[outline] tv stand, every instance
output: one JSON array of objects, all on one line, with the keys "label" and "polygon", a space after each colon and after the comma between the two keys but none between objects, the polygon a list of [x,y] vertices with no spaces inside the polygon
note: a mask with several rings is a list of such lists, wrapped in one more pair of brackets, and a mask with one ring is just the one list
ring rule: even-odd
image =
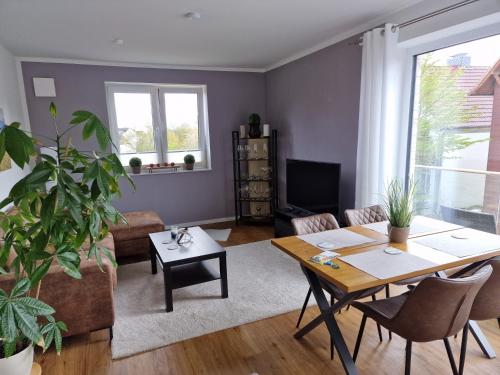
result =
[{"label": "tv stand", "polygon": [[281,237],[292,236],[295,234],[291,221],[292,219],[297,218],[310,216],[316,214],[312,212],[304,209],[293,207],[275,208],[275,218],[274,222],[275,226],[275,237],[277,238]]}]

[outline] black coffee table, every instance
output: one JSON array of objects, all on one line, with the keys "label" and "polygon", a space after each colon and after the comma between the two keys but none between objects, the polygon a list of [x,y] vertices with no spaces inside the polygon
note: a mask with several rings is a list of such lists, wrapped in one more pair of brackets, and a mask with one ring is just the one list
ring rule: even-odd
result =
[{"label": "black coffee table", "polygon": [[[174,243],[163,243],[170,240],[171,235],[169,231],[154,233],[149,234],[150,240],[150,244],[151,266],[153,275],[157,273],[157,261],[160,263],[164,276],[166,311],[169,312],[173,311],[173,305],[172,290],[219,279],[221,280],[221,298],[228,298],[227,266],[226,265],[226,251],[204,231],[199,227],[192,227],[188,229],[189,233],[192,237],[192,242],[178,247],[176,250],[168,250],[168,247]],[[219,258],[219,269],[220,273],[216,273],[205,265],[204,261]]]}]

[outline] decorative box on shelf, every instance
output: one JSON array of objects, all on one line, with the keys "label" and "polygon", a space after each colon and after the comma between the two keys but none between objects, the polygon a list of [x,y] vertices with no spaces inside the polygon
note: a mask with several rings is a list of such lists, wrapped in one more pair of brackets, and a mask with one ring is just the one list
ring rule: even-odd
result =
[{"label": "decorative box on shelf", "polygon": [[277,130],[272,130],[269,136],[256,138],[244,137],[237,131],[232,131],[233,158],[235,217],[236,223],[244,222],[255,223],[264,223],[273,224],[274,210],[278,205],[277,172]]},{"label": "decorative box on shelf", "polygon": [[153,173],[153,171],[162,170],[166,170],[177,171],[180,167],[180,165],[174,164],[150,164],[142,167],[149,172],[147,173]]}]

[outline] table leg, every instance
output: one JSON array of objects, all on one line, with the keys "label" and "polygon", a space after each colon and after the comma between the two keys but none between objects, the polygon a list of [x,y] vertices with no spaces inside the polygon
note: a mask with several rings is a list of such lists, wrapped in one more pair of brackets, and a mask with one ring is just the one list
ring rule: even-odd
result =
[{"label": "table leg", "polygon": [[221,297],[224,298],[228,298],[228,288],[227,271],[226,254],[224,254],[219,257],[220,276],[221,288]]},{"label": "table leg", "polygon": [[351,355],[346,345],[341,332],[335,319],[335,314],[332,314],[330,306],[326,298],[317,275],[312,271],[301,265],[301,267],[311,287],[312,291],[322,315],[323,320],[327,327],[331,338],[338,353],[345,371],[349,375],[359,374],[358,372]]},{"label": "table leg", "polygon": [[489,359],[493,359],[496,358],[496,354],[490,343],[489,343],[487,339],[484,335],[476,321],[469,321],[469,327],[470,331],[483,352],[485,356],[489,358]]},{"label": "table leg", "polygon": [[[341,299],[339,300],[328,309],[327,314],[334,314],[352,301],[358,298],[363,292],[363,290],[351,293],[346,295]],[[298,339],[304,336],[311,331],[319,326],[324,321],[323,314],[320,314],[301,329],[295,333],[294,337]]]},{"label": "table leg", "polygon": [[172,276],[170,267],[164,265],[163,269],[164,279],[165,298],[166,308],[166,312],[170,312],[173,311],[173,306],[172,285]]},{"label": "table leg", "polygon": [[156,254],[156,250],[154,245],[150,238],[149,242],[150,246],[150,257],[152,274],[156,274],[157,272]]}]

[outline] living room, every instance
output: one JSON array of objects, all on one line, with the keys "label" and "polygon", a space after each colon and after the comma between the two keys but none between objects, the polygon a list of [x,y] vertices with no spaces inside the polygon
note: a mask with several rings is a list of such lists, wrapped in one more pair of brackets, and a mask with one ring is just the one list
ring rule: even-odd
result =
[{"label": "living room", "polygon": [[500,350],[498,291],[500,240],[497,236],[500,207],[500,140],[500,1],[417,0],[272,2],[224,1],[209,4],[197,1],[100,2],[0,0],[0,374],[295,374],[346,373],[351,374],[438,373],[497,374],[499,365],[495,352]]}]

